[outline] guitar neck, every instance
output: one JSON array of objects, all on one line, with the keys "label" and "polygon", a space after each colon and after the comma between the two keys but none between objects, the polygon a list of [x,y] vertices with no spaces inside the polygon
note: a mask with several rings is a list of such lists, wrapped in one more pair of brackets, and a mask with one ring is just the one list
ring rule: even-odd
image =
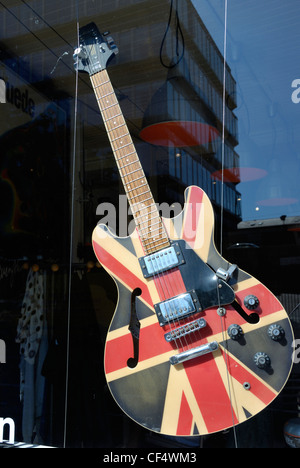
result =
[{"label": "guitar neck", "polygon": [[153,253],[170,245],[169,241],[156,205],[136,151],[121,109],[106,69],[90,76],[92,85],[95,93],[98,104],[107,132],[119,172],[128,200],[143,247],[146,254]]}]

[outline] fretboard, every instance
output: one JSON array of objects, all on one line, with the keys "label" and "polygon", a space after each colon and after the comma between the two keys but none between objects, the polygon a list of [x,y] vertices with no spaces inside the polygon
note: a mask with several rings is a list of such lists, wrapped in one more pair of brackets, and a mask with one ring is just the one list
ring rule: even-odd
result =
[{"label": "fretboard", "polygon": [[155,252],[170,245],[169,240],[151,192],[130,134],[107,71],[103,70],[91,76],[91,81],[102,117],[104,122],[113,152],[119,172],[143,247],[146,254]]}]

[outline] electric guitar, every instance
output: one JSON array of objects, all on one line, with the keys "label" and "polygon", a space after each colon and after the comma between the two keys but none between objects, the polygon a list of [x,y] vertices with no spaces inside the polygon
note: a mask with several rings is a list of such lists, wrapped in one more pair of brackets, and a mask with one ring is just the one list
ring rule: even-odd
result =
[{"label": "electric guitar", "polygon": [[210,200],[201,188],[193,186],[186,189],[184,209],[180,215],[171,219],[161,217],[152,195],[107,71],[107,64],[118,51],[112,39],[101,34],[93,22],[80,29],[80,47],[75,50],[74,57],[76,70],[88,72],[137,229],[127,237],[117,237],[106,225],[97,224],[91,239],[96,257],[115,282],[119,292],[118,303],[108,331],[105,347],[104,369],[110,392],[122,410],[137,423],[154,432],[175,436],[196,436],[217,432],[234,426],[251,418],[272,402],[285,385],[292,367],[292,354],[293,332],[287,314],[278,300],[265,286],[235,265],[228,262],[218,253],[214,244],[214,213]]}]

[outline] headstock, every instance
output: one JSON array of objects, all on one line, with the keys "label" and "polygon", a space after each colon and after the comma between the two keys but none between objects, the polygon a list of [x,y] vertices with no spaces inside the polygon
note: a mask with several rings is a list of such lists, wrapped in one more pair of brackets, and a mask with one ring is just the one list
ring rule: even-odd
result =
[{"label": "headstock", "polygon": [[113,39],[105,33],[101,34],[95,23],[90,23],[79,29],[79,40],[80,44],[79,48],[75,49],[73,56],[75,69],[79,71],[87,72],[90,76],[105,69],[109,61],[118,53],[118,49],[114,43]]}]

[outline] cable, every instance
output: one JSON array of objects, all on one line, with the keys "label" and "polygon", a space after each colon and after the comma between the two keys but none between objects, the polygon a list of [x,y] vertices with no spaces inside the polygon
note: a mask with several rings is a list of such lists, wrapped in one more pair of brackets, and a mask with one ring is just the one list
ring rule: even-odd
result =
[{"label": "cable", "polygon": [[[170,10],[169,13],[169,17],[166,30],[164,34],[162,42],[160,48],[160,61],[163,67],[171,69],[172,68],[173,68],[179,64],[183,57],[184,56],[185,46],[184,36],[181,27],[178,12],[177,4],[177,0],[176,1],[176,10],[175,14],[176,24],[176,51],[177,61],[174,63],[170,62],[172,63],[168,65],[163,61],[162,54],[162,52],[171,23],[173,11],[173,6],[174,0],[171,0]],[[180,34],[182,42],[182,52],[180,56],[179,55],[179,34]]]}]

